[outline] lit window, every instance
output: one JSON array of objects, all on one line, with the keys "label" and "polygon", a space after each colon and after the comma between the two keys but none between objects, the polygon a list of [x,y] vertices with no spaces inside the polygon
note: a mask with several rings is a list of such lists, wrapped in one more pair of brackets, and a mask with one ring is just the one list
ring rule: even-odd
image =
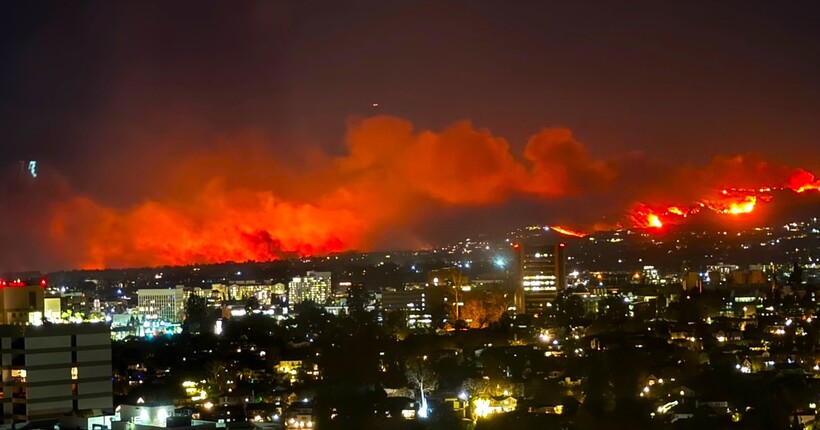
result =
[{"label": "lit window", "polygon": [[71,370],[71,379],[74,380],[78,379],[78,368],[76,367],[72,367]]}]

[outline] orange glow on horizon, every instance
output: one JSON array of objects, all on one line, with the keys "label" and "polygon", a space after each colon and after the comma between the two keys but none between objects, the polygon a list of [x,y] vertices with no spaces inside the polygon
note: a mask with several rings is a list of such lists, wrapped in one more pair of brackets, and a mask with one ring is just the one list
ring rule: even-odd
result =
[{"label": "orange glow on horizon", "polygon": [[[530,138],[522,152],[513,151],[506,139],[464,121],[436,130],[416,129],[411,122],[397,117],[379,116],[350,123],[345,141],[346,151],[339,154],[321,152],[305,154],[305,165],[297,169],[269,148],[269,135],[252,133],[218,138],[173,161],[156,160],[156,173],[144,187],[158,189],[115,205],[74,190],[69,184],[51,188],[62,190],[47,205],[46,214],[31,223],[62,266],[90,269],[260,261],[325,255],[352,250],[367,251],[378,245],[419,250],[430,238],[415,230],[442,209],[499,206],[521,196],[545,201],[573,197],[579,200],[564,216],[588,232],[618,228],[627,224],[661,233],[708,210],[721,215],[755,220],[755,209],[770,201],[776,193],[820,191],[820,182],[814,174],[752,156],[720,157],[706,167],[684,165],[664,170],[663,176],[649,176],[640,187],[631,188],[631,173],[616,160],[594,158],[569,129],[545,129]],[[550,227],[560,234],[583,238],[589,234],[558,225]],[[441,160],[460,160],[449,168],[440,168]],[[611,214],[633,205],[626,214],[611,218]]]}]

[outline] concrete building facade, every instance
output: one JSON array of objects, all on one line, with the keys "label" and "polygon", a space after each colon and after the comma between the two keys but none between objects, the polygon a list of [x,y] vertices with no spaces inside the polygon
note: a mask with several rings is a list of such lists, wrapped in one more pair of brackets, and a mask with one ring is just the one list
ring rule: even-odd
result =
[{"label": "concrete building facade", "polygon": [[30,319],[41,319],[44,311],[44,287],[37,285],[24,285],[18,281],[17,283],[3,281],[0,284],[0,308],[2,311],[0,314],[0,324],[26,324],[30,322]]},{"label": "concrete building facade", "polygon": [[111,375],[111,344],[109,328],[106,324],[79,324],[15,325],[0,325],[0,376],[2,383],[3,423],[48,419],[69,412],[84,409],[111,409],[113,405]]},{"label": "concrete building facade", "polygon": [[173,289],[139,289],[137,293],[138,297],[138,307],[143,314],[151,318],[157,318],[172,323],[181,323],[184,318],[184,291],[182,287],[178,287]]},{"label": "concrete building facade", "polygon": [[517,313],[534,315],[542,313],[551,301],[557,297],[558,293],[566,288],[566,247],[565,243],[549,244],[533,241],[525,243],[517,243],[513,245],[515,264],[517,287],[514,301]]}]

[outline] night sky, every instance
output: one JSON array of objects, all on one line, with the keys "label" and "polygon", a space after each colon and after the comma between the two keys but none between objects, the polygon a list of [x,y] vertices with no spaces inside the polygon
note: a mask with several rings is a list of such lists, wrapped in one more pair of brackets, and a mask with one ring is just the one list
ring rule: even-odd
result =
[{"label": "night sky", "polygon": [[[18,245],[0,250],[0,271],[10,270],[172,264],[272,258],[355,249],[427,247],[481,231],[501,232],[527,223],[566,223],[582,229],[615,225],[636,202],[687,203],[701,200],[720,187],[783,185],[796,167],[820,173],[820,48],[819,3],[811,1],[567,2],[398,1],[384,2],[6,2],[0,6],[0,143],[3,210],[0,240]],[[38,178],[30,178],[19,163],[38,161]]]}]

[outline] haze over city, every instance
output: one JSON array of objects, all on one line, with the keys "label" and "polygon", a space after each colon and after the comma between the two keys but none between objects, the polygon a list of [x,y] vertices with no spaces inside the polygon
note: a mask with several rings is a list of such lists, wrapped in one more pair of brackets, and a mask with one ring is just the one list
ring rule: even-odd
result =
[{"label": "haze over city", "polygon": [[[818,46],[814,4],[799,2],[782,9],[766,2],[661,4],[640,1],[625,7],[604,3],[503,5],[497,2],[315,3],[247,1],[229,8],[185,2],[171,4],[90,2],[79,4],[4,4],[0,115],[4,204],[0,239],[15,244],[0,251],[5,270],[123,267],[275,259],[352,250],[424,249],[482,232],[503,232],[528,224],[562,225],[582,231],[682,222],[677,215],[706,207],[748,220],[755,205],[777,205],[806,214],[818,206],[817,192],[771,199],[768,188],[805,189],[817,188]],[[36,178],[28,169],[36,160]]]}]

